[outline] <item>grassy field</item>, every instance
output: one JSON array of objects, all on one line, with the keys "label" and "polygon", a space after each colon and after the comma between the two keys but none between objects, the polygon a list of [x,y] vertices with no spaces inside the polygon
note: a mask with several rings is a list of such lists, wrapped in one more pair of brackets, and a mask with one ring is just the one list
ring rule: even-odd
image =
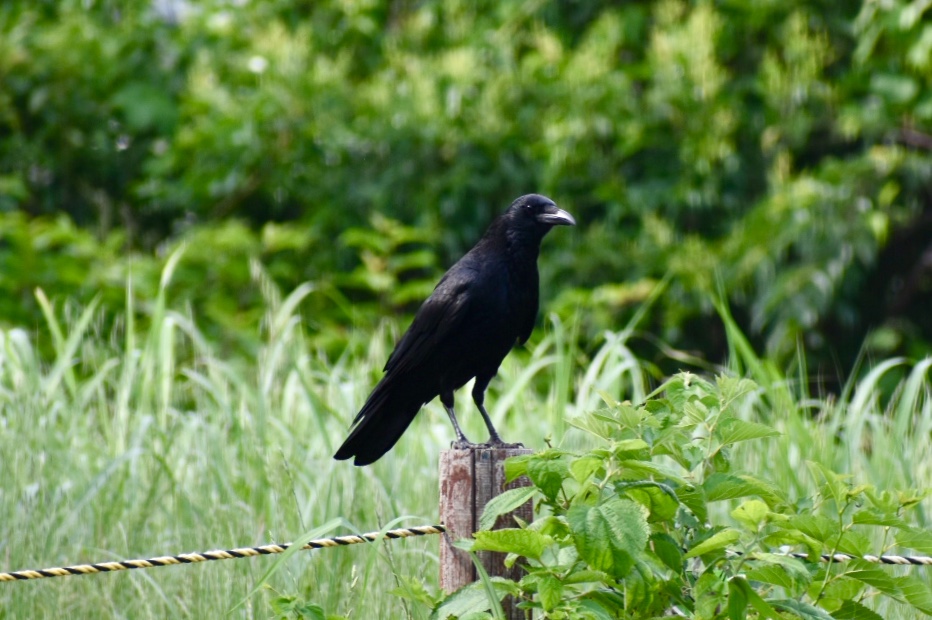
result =
[{"label": "grassy field", "polygon": [[[358,468],[331,459],[352,417],[378,377],[399,327],[393,323],[352,334],[344,354],[334,359],[314,349],[296,310],[309,289],[299,289],[286,299],[271,298],[261,347],[254,359],[226,359],[202,338],[193,319],[158,302],[145,332],[129,322],[115,333],[101,333],[94,305],[80,310],[45,303],[55,358],[41,363],[33,334],[15,328],[0,334],[0,570],[13,570],[287,541],[328,524],[325,534],[375,530],[390,524],[423,524],[437,521],[437,459],[453,434],[438,402],[429,404],[393,451],[372,467]],[[249,596],[275,559],[263,558],[0,585],[0,618],[106,617],[151,618],[271,617],[270,600],[281,593],[321,605],[329,612],[356,618],[428,616],[423,608],[408,605],[390,593],[405,578],[416,577],[437,588],[436,537],[301,553],[280,565],[261,590]],[[913,365],[902,359],[873,362],[870,373],[831,401],[805,394],[796,382],[755,357],[733,330],[733,371],[746,373],[764,386],[745,414],[773,425],[784,434],[767,444],[769,450],[736,454],[746,472],[764,471],[802,502],[813,490],[804,462],[813,459],[883,489],[932,488],[932,403],[928,360]],[[492,416],[506,440],[519,440],[536,449],[550,442],[572,448],[588,440],[565,420],[600,405],[600,392],[635,401],[644,398],[652,385],[645,367],[627,349],[628,331],[607,334],[597,353],[584,359],[570,347],[567,327],[551,319],[537,332],[534,345],[508,357],[489,395]],[[464,391],[459,399],[465,433],[475,440],[485,440],[484,427]],[[879,387],[895,368],[906,371],[890,399]],[[932,503],[918,513],[923,527]],[[885,608],[886,617],[899,617],[899,609]]]}]

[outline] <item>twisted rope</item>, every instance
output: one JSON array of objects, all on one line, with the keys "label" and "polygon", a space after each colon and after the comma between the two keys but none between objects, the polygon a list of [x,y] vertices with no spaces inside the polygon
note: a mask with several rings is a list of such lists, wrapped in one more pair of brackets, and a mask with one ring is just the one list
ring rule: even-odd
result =
[{"label": "twisted rope", "polygon": [[[0,572],[0,582],[8,582],[75,575],[81,575],[183,564],[190,564],[209,561],[251,557],[262,555],[280,554],[291,547],[292,543],[274,544],[225,550],[217,550],[151,558],[106,562],[31,570]],[[375,541],[383,534],[379,532],[372,532],[359,535],[352,535],[312,540],[299,548],[307,550],[350,545]],[[395,539],[444,533],[447,529],[442,525],[433,525],[396,529],[385,532],[384,537],[388,539]]]},{"label": "twisted rope", "polygon": [[[836,553],[834,554],[823,554],[819,557],[821,562],[832,563],[844,562],[857,559],[873,563],[879,563],[891,565],[907,565],[932,566],[932,557],[926,556],[872,555],[859,556],[842,553]],[[786,554],[797,559],[809,560],[809,556],[806,553],[794,552]]]},{"label": "twisted rope", "polygon": [[[209,551],[151,558],[106,562],[40,569],[30,569],[0,573],[0,582],[9,582],[76,575],[81,575],[193,563],[279,554],[290,548],[292,543],[273,544],[261,546]],[[859,556],[841,553],[819,555],[819,562],[836,563],[858,559],[869,562],[896,565],[932,566],[932,556],[871,555]],[[303,545],[299,550],[307,550],[343,546],[376,541],[380,536],[381,532],[372,532],[359,535],[351,535],[312,540]],[[384,538],[395,539],[444,533],[447,529],[442,525],[431,525],[390,530],[384,533]],[[791,552],[784,555],[798,559],[810,560],[808,553]]]},{"label": "twisted rope", "polygon": [[[926,556],[874,555],[859,556],[845,553],[837,553],[833,554],[821,554],[816,561],[826,563],[838,563],[856,560],[891,565],[901,565],[932,566],[932,557]],[[813,561],[809,554],[801,552],[780,551],[772,554],[808,561]],[[725,552],[729,558],[734,558],[746,555],[741,552],[729,550]],[[755,552],[748,556],[752,559],[759,558]]]}]

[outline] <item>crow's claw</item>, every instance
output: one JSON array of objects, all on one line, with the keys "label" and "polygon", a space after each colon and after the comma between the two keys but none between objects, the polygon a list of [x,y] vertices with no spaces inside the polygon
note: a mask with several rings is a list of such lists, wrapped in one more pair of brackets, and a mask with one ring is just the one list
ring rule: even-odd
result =
[{"label": "crow's claw", "polygon": [[522,443],[507,443],[499,439],[498,441],[491,440],[481,445],[481,447],[485,448],[494,449],[521,449],[525,447]]}]

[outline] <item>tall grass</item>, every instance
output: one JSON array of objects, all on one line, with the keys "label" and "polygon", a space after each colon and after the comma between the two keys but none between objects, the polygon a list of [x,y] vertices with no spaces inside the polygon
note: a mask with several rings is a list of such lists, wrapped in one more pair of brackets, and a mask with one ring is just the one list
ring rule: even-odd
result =
[{"label": "tall grass", "polygon": [[[269,307],[255,359],[226,359],[201,335],[196,318],[167,306],[165,293],[171,278],[171,262],[146,332],[136,329],[131,301],[121,329],[103,334],[95,303],[80,308],[39,295],[55,356],[40,360],[36,338],[20,328],[0,332],[0,569],[11,570],[292,540],[338,518],[341,531],[369,531],[396,521],[416,525],[437,520],[437,457],[453,436],[440,405],[430,403],[391,453],[370,468],[356,468],[330,458],[378,376],[399,327],[388,321],[373,332],[351,333],[343,354],[332,358],[314,347],[298,311],[303,298],[314,290],[305,285],[283,299],[264,281]],[[424,611],[390,594],[402,577],[417,577],[436,587],[437,539],[426,538],[297,554],[283,565],[239,608],[274,560],[265,558],[0,585],[0,617],[113,617],[136,618],[268,617],[275,592],[297,596],[349,617],[426,617]],[[740,455],[749,473],[765,467],[797,498],[814,491],[803,462],[814,459],[883,488],[930,487],[932,411],[928,359],[913,365],[892,399],[882,400],[878,382],[890,368],[909,364],[903,359],[880,363],[836,399],[812,399],[753,354],[724,314],[733,341],[735,370],[747,369],[764,387],[746,416],[767,419],[784,433],[766,452]],[[606,335],[593,354],[584,357],[575,347],[574,327],[551,318],[536,336],[536,344],[507,358],[489,396],[493,418],[506,439],[541,448],[548,442],[571,447],[587,440],[564,425],[565,418],[600,406],[602,395],[641,401],[651,389],[648,373],[627,347],[635,326]],[[465,392],[459,397],[465,433],[475,440],[485,440],[485,428]]]},{"label": "tall grass", "polygon": [[[782,433],[781,439],[770,444],[772,450],[748,455],[748,466],[753,471],[766,466],[790,492],[803,498],[815,488],[802,473],[806,461],[815,461],[883,490],[912,489],[932,490],[932,382],[930,376],[931,358],[915,361],[899,358],[877,361],[857,378],[849,378],[838,395],[810,395],[807,390],[808,378],[802,365],[796,378],[787,376],[754,352],[724,306],[718,306],[731,346],[731,373],[749,375],[762,386],[761,399],[746,415],[762,418]],[[926,501],[920,507],[921,526],[927,526],[926,519],[932,502]]]}]

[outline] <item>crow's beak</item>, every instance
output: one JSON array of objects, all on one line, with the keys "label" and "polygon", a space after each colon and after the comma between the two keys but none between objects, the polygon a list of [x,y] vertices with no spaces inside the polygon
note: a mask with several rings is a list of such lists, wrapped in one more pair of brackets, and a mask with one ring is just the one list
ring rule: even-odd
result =
[{"label": "crow's beak", "polygon": [[576,225],[576,221],[568,212],[561,209],[555,205],[547,206],[545,211],[537,215],[537,220],[542,223],[552,225],[566,225],[571,226]]}]

